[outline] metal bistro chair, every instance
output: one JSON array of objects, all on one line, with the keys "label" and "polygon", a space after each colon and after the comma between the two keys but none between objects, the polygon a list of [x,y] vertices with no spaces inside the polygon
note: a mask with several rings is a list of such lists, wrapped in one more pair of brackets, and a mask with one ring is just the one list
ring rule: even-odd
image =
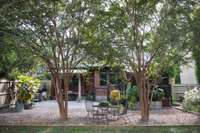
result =
[{"label": "metal bistro chair", "polygon": [[[120,118],[124,119],[125,123],[129,123],[131,122],[131,121],[128,116],[128,107],[122,107],[119,111],[118,116],[118,120]],[[127,121],[128,121],[129,122],[127,122]]]},{"label": "metal bistro chair", "polygon": [[85,105],[87,114],[86,118],[87,116],[87,119],[93,118],[93,114],[97,112],[97,111],[93,106],[93,102],[91,101],[85,101]]},{"label": "metal bistro chair", "polygon": [[119,115],[120,107],[121,106],[111,106],[110,108],[109,106],[109,111],[108,116],[109,120],[117,120]]},{"label": "metal bistro chair", "polygon": [[99,106],[95,106],[93,107],[97,107],[97,111],[93,113],[93,122],[95,120],[97,122],[105,122],[103,123],[108,124],[108,112],[109,108],[107,107]]}]

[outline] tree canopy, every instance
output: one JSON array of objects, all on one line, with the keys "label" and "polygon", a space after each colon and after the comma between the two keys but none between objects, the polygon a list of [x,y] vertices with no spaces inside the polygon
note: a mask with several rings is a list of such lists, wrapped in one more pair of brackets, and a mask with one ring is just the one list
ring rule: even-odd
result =
[{"label": "tree canopy", "polygon": [[[0,17],[3,27],[0,32],[7,35],[10,41],[15,43],[15,48],[18,47],[24,51],[29,52],[43,60],[47,66],[53,78],[53,84],[56,91],[56,95],[60,111],[61,118],[68,119],[68,103],[67,105],[69,83],[74,69],[85,62],[94,63],[99,62],[112,65],[113,64],[124,66],[126,70],[133,72],[140,91],[141,115],[143,120],[149,120],[149,109],[151,101],[153,86],[159,77],[162,71],[174,65],[179,65],[184,62],[184,57],[191,51],[195,51],[190,46],[192,37],[194,44],[199,44],[198,39],[199,34],[198,25],[199,16],[198,15],[198,8],[199,3],[193,0],[190,1],[186,0],[181,1],[167,0],[153,0],[149,1],[143,0],[101,0],[97,1],[89,0],[56,0],[52,1],[46,0],[13,0],[9,1],[2,1],[0,12]],[[17,55],[9,54],[5,57],[12,58]],[[61,83],[64,79],[64,88],[61,88]],[[193,8],[197,9],[193,14]],[[190,29],[193,24],[193,30]],[[19,50],[20,54],[23,51]],[[191,17],[192,13],[194,17]]]}]

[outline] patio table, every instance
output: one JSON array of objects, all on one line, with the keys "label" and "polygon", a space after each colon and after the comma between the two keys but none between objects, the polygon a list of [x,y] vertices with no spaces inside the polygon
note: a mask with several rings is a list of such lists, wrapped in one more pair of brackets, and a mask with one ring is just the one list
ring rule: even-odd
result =
[{"label": "patio table", "polygon": [[[95,116],[106,117],[107,122],[108,121],[111,120],[109,121],[116,120],[119,118],[117,116],[117,119],[113,119],[113,115],[114,117],[119,115],[120,110],[120,106],[116,105],[103,106],[99,105],[93,105],[94,108],[98,108],[96,109],[98,110],[96,114],[92,114],[94,115],[93,118]],[[112,117],[107,117],[110,116]]]},{"label": "patio table", "polygon": [[97,108],[97,110],[94,114],[93,112],[93,119],[94,121],[96,117],[98,121],[101,120],[105,119],[107,121],[105,121],[107,125],[108,123],[108,107],[106,106],[93,105],[94,108]]}]

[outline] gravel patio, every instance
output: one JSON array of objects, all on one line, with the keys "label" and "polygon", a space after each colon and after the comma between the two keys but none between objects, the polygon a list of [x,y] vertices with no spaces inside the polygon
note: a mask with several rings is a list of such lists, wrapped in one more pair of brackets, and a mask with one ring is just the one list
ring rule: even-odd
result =
[{"label": "gravel patio", "polygon": [[[45,102],[40,102],[36,103],[34,108],[30,110],[25,110],[22,112],[16,112],[12,109],[1,109],[0,112],[0,125],[70,125],[77,125],[97,125],[100,123],[94,123],[92,120],[88,121],[86,117],[85,102],[83,101],[79,102],[75,101],[70,101],[69,104],[69,117],[70,117],[68,121],[60,121],[59,118],[59,114],[57,105],[56,101],[43,101]],[[152,110],[151,112],[150,119],[148,123],[144,123],[140,121],[140,113],[139,111],[135,111],[129,110],[127,114],[131,122],[127,123],[124,119],[121,119],[114,121],[109,122],[109,125],[163,125],[181,125],[196,124],[200,124],[200,115],[198,114],[187,113],[173,108],[164,108],[160,110]]]}]

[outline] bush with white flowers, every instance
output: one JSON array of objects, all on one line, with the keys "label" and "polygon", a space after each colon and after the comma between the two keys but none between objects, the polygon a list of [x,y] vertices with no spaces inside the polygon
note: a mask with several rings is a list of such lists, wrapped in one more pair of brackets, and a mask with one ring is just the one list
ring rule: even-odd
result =
[{"label": "bush with white flowers", "polygon": [[195,88],[191,90],[185,92],[184,97],[183,108],[187,111],[189,111],[200,112],[200,88]]}]

